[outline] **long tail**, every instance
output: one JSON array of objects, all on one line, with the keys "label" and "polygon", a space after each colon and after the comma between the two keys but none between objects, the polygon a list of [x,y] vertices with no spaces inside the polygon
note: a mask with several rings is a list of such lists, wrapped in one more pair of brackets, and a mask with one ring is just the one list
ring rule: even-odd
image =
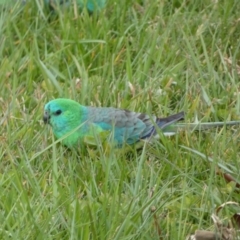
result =
[{"label": "long tail", "polygon": [[174,115],[165,118],[161,118],[157,119],[157,124],[162,130],[164,134],[164,135],[169,136],[176,134],[177,132],[185,130],[186,131],[199,131],[206,130],[212,128],[222,127],[227,126],[231,126],[240,125],[240,121],[217,122],[208,122],[200,123],[202,122],[196,123],[176,123],[177,121],[184,120],[184,112],[181,112]]},{"label": "long tail", "polygon": [[163,129],[167,126],[170,125],[175,122],[182,120],[184,120],[184,117],[185,113],[183,112],[179,112],[179,113],[169,116],[165,118],[158,118],[156,121],[157,125],[162,129]]},{"label": "long tail", "polygon": [[185,113],[183,112],[181,112],[167,117],[165,118],[158,118],[156,121],[157,126],[163,130],[164,135],[169,136],[176,134],[178,131],[175,127],[175,124],[172,123],[174,123],[181,120],[184,120],[184,117]]}]

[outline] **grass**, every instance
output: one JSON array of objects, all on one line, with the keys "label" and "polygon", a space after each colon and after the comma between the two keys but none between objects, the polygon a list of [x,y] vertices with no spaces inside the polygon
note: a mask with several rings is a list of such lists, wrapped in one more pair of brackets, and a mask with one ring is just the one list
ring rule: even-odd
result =
[{"label": "grass", "polygon": [[[229,172],[236,179],[240,179],[239,158],[239,127],[216,129],[197,133],[183,132],[172,138],[161,137],[161,141],[143,147],[142,151],[132,150],[128,155],[113,149],[107,154],[101,149],[89,149],[82,153],[68,150],[59,143],[55,143],[50,128],[43,125],[42,118],[44,104],[53,98],[64,97],[74,99],[85,105],[118,107],[164,116],[183,110],[187,113],[185,122],[194,122],[196,118],[205,122],[235,120],[239,119],[240,107],[239,83],[240,31],[239,18],[240,4],[238,0],[205,1],[150,1],[109,0],[105,9],[98,14],[88,15],[85,11],[81,13],[73,7],[47,18],[48,14],[32,1],[22,9],[14,5],[7,9],[1,8],[0,19],[0,114],[0,159],[0,239],[184,239],[197,229],[214,230],[211,215],[219,205],[227,201],[239,202],[239,195],[233,182],[228,183],[215,172],[219,163],[222,172]],[[224,208],[222,218],[229,217],[230,208]]]}]

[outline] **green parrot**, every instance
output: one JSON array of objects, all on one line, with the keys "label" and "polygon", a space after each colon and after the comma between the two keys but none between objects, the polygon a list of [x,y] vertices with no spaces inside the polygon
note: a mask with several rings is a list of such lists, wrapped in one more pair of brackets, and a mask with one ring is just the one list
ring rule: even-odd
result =
[{"label": "green parrot", "polygon": [[89,12],[92,13],[95,11],[99,11],[100,10],[105,6],[106,2],[106,0],[44,0],[44,2],[45,6],[49,6],[51,10],[54,10],[59,4],[60,8],[61,6],[66,7],[73,3],[75,1],[77,5],[78,5],[80,9],[83,9],[85,6]]},{"label": "green parrot", "polygon": [[54,134],[57,139],[62,139],[63,144],[69,147],[73,147],[83,143],[89,142],[89,139],[93,139],[98,137],[107,139],[115,144],[115,146],[121,147],[125,144],[130,145],[140,142],[142,140],[149,140],[154,137],[158,137],[158,133],[157,129],[160,129],[164,135],[170,136],[175,134],[180,129],[197,129],[202,130],[219,126],[240,124],[240,121],[207,123],[194,124],[182,123],[176,123],[179,121],[184,119],[184,111],[164,118],[159,118],[155,116],[151,116],[143,113],[139,113],[121,109],[109,107],[94,107],[84,106],[75,101],[69,99],[59,98],[60,99],[55,99],[47,103],[44,108],[44,114],[43,118],[44,122],[50,124]]},{"label": "green parrot", "polygon": [[[52,11],[56,9],[59,5],[59,7],[64,7],[64,8],[69,6],[73,3],[76,2],[76,3],[81,11],[85,6],[89,13],[94,13],[92,12],[98,11],[104,8],[106,3],[106,0],[38,0],[38,4],[39,2],[40,6],[44,6],[48,8]],[[20,6],[24,6],[29,0],[18,0],[20,1],[14,0],[0,0],[0,6],[6,7],[10,7],[17,3],[20,3]]]}]

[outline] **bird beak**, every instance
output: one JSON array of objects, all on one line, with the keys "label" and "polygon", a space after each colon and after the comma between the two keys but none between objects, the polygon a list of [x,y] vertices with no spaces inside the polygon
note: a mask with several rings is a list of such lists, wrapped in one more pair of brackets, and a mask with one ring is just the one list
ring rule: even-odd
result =
[{"label": "bird beak", "polygon": [[43,120],[45,124],[49,123],[50,119],[49,113],[46,111],[44,113]]}]

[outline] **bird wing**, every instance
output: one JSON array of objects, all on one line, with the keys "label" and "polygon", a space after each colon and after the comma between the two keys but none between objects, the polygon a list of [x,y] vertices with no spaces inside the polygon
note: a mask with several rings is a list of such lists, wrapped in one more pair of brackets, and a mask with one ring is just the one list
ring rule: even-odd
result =
[{"label": "bird wing", "polygon": [[154,127],[151,121],[156,121],[156,117],[150,117],[145,114],[133,112],[127,110],[112,108],[100,108],[88,107],[88,120],[93,124],[99,129],[100,128],[105,131],[113,131],[114,136],[114,140],[121,144],[124,142],[131,144],[149,135]]}]

